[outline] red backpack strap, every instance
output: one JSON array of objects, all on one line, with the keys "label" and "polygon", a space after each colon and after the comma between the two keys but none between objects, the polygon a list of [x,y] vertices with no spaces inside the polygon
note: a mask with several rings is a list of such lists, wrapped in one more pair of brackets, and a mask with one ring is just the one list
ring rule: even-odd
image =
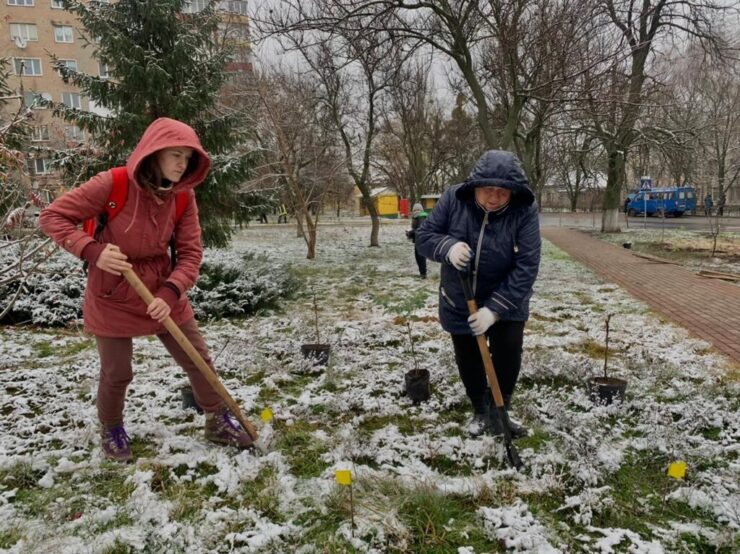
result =
[{"label": "red backpack strap", "polygon": [[[107,200],[105,208],[105,218],[100,217],[104,214],[99,214],[99,216],[88,219],[83,222],[82,229],[90,236],[95,237],[96,232],[100,223],[101,228],[117,215],[122,209],[126,202],[128,194],[128,177],[126,167],[118,167],[111,169],[113,180],[111,191]],[[106,220],[103,223],[102,219]]]},{"label": "red backpack strap", "polygon": [[188,205],[190,196],[189,191],[183,191],[176,194],[176,198],[175,200],[176,204],[175,209],[175,223],[177,224],[181,218]]},{"label": "red backpack strap", "polygon": [[108,221],[110,221],[118,215],[125,205],[128,194],[128,181],[127,168],[124,166],[111,169],[113,176],[113,186],[107,202],[106,209],[108,216]]}]

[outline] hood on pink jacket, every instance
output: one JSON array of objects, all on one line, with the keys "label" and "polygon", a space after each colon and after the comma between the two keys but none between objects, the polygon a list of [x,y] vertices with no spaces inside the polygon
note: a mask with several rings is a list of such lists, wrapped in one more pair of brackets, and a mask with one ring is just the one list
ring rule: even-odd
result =
[{"label": "hood on pink jacket", "polygon": [[205,180],[211,166],[211,159],[203,148],[195,131],[187,124],[170,118],[162,117],[152,122],[145,131],[126,164],[129,180],[138,184],[137,176],[140,165],[146,157],[160,150],[167,148],[184,147],[193,149],[198,155],[198,167],[174,186],[173,191],[178,192],[194,188]]}]

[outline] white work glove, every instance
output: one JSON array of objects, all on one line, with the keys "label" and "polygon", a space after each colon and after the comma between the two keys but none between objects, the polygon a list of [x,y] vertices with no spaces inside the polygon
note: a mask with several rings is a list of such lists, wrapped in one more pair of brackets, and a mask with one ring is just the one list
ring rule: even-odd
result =
[{"label": "white work glove", "polygon": [[468,264],[472,256],[472,252],[469,246],[465,242],[459,241],[451,247],[447,254],[447,259],[457,270],[462,271]]},{"label": "white work glove", "polygon": [[483,335],[499,318],[498,314],[497,314],[486,307],[481,307],[476,313],[469,316],[468,322],[474,335]]}]

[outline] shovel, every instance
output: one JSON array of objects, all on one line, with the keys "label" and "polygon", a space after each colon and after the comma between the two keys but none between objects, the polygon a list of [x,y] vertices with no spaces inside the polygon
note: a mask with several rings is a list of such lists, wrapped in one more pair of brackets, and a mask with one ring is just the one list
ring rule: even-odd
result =
[{"label": "shovel", "polygon": [[[489,418],[492,422],[494,417],[498,418],[501,423],[507,457],[512,466],[519,470],[523,464],[514,445],[504,401],[499,385],[485,335],[477,335],[476,337],[490,390],[492,394],[495,405],[489,409]],[[478,310],[467,273],[459,272],[459,274],[469,311],[471,315],[475,314]]]},{"label": "shovel", "polygon": [[[169,315],[162,323],[201,372],[208,382],[224,402],[227,407],[254,441],[259,437],[255,428],[243,415],[239,407],[219,379],[217,375],[209,366]],[[154,300],[154,296],[133,270],[129,269],[122,271],[123,276],[138,294],[148,307]]]}]

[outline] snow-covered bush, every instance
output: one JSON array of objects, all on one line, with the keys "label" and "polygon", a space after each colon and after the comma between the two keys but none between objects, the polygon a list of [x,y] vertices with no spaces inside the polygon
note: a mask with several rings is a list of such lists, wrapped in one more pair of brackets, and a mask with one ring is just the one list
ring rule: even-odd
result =
[{"label": "snow-covered bush", "polygon": [[275,305],[280,298],[289,297],[295,292],[298,283],[288,267],[272,263],[265,257],[259,257],[249,252],[241,254],[223,250],[208,250],[202,267],[200,278],[188,294],[197,317],[201,319],[216,319],[249,315]]},{"label": "snow-covered bush", "polygon": [[[280,298],[289,297],[299,284],[288,268],[249,253],[241,255],[223,250],[206,250],[199,281],[187,294],[198,319],[216,319],[251,315],[275,305]],[[0,322],[4,324],[27,323],[44,326],[62,326],[81,322],[83,300],[86,277],[82,269],[82,262],[63,251],[59,251],[48,259],[37,273],[29,274],[25,280],[13,282],[4,287],[0,287],[0,313],[14,300],[13,307]],[[13,247],[0,249],[0,268],[10,264],[15,254]]]}]

